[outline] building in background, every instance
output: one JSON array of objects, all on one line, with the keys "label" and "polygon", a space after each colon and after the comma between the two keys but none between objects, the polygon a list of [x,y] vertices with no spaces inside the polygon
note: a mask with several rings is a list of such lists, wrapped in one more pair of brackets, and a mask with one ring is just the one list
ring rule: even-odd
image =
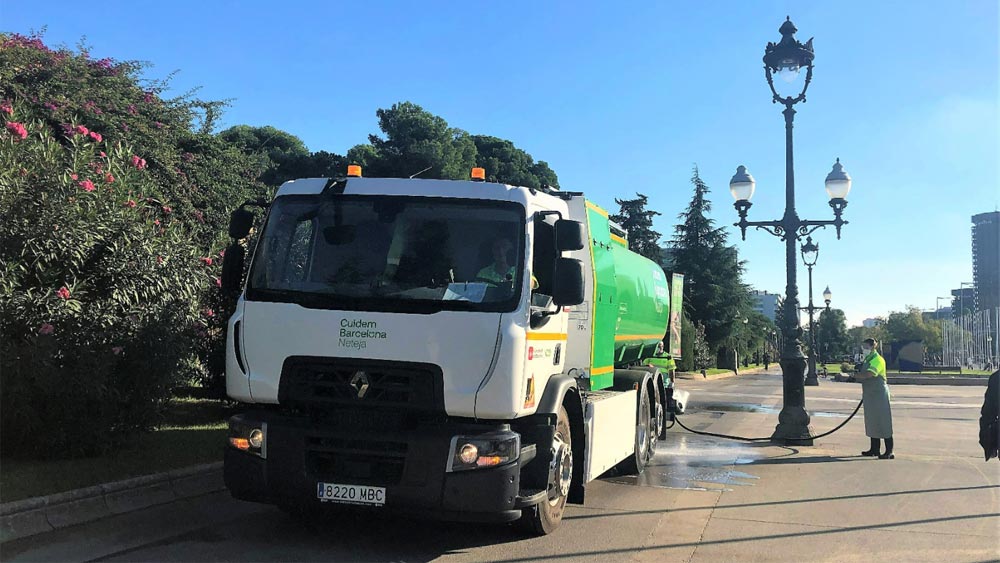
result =
[{"label": "building in background", "polygon": [[883,323],[883,319],[875,317],[877,318],[867,318],[862,321],[862,326],[866,328],[873,328]]},{"label": "building in background", "polygon": [[783,302],[783,300],[780,295],[763,290],[753,290],[751,294],[753,301],[753,307],[755,311],[762,314],[774,322]]},{"label": "building in background", "polygon": [[975,295],[973,287],[963,287],[959,289],[954,289],[950,291],[952,298],[952,304],[951,308],[953,317],[957,319],[960,315],[971,314],[974,310],[974,305]]},{"label": "building in background", "polygon": [[997,309],[1000,306],[1000,211],[995,211],[972,216],[972,225],[973,297],[973,312]]}]

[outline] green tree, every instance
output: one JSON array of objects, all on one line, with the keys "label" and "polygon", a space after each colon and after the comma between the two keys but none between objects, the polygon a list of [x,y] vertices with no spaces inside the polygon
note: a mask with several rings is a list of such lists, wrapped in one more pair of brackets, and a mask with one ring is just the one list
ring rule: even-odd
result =
[{"label": "green tree", "polygon": [[290,179],[310,176],[304,171],[310,166],[311,154],[303,142],[296,136],[271,126],[256,127],[247,125],[236,125],[218,134],[222,140],[248,154],[264,158],[266,169],[261,176],[261,181],[270,186],[277,186]]},{"label": "green tree", "polygon": [[627,231],[630,249],[659,264],[662,260],[662,253],[659,243],[661,234],[653,229],[653,217],[661,215],[658,211],[646,209],[648,199],[646,195],[637,193],[635,199],[614,199],[620,207],[619,213],[611,216],[611,219],[621,225]]},{"label": "green tree", "polygon": [[425,110],[420,106],[411,102],[400,102],[387,109],[379,109],[376,113],[383,136],[369,135],[369,148],[354,147],[349,153],[349,160],[366,168],[366,175],[377,177],[409,177],[417,173],[422,178],[453,179],[467,179],[476,161],[476,146],[470,135],[464,131],[450,127],[444,119]]},{"label": "green tree", "polygon": [[852,348],[852,342],[849,336],[846,321],[846,316],[842,310],[834,308],[829,310],[822,310],[816,324],[816,333],[818,350],[825,359],[835,359],[850,353]]},{"label": "green tree", "polygon": [[739,260],[737,250],[727,244],[727,233],[723,228],[715,227],[714,221],[706,215],[711,211],[711,203],[707,196],[710,190],[700,177],[696,166],[691,180],[694,187],[694,194],[686,210],[678,216],[682,222],[675,227],[675,234],[671,242],[672,247],[674,270],[685,274],[684,295],[685,308],[694,324],[703,324],[707,342],[712,350],[718,350],[734,333],[734,323],[747,317],[751,311],[749,287],[741,281],[746,262]]},{"label": "green tree", "polygon": [[925,350],[938,351],[941,347],[941,334],[940,325],[936,322],[926,320],[918,307],[908,307],[907,311],[890,313],[885,324],[888,338],[894,341],[922,341]]},{"label": "green tree", "polygon": [[473,135],[472,139],[477,149],[477,165],[485,169],[487,181],[539,189],[544,185],[558,188],[558,178],[545,161],[535,162],[531,155],[525,151],[516,147],[511,141],[487,135]]}]

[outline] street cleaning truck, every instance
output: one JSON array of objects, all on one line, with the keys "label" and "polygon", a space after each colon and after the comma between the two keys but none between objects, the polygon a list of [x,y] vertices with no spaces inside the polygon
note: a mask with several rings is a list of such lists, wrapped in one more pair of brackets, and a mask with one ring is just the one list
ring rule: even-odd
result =
[{"label": "street cleaning truck", "polygon": [[[638,474],[649,462],[677,403],[671,375],[646,363],[666,335],[671,315],[670,286],[661,266],[629,250],[626,232],[580,193],[485,183],[483,169],[474,169],[469,181],[361,177],[360,167],[351,166],[345,179],[296,179],[283,184],[272,201],[246,204],[233,212],[223,274],[224,285],[240,295],[227,327],[226,393],[247,408],[230,419],[224,469],[226,486],[237,499],[274,504],[301,517],[332,509],[388,511],[458,521],[521,522],[536,533],[547,534],[560,524],[566,503],[584,503],[587,483],[613,468]],[[257,241],[248,267],[243,243],[253,232]],[[264,219],[256,223],[250,205],[265,208]]]}]

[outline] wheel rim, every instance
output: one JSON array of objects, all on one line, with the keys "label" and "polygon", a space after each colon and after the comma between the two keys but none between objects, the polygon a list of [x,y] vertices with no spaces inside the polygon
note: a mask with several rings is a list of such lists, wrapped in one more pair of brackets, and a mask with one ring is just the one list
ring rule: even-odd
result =
[{"label": "wheel rim", "polygon": [[644,395],[644,400],[640,402],[639,423],[637,426],[636,448],[639,452],[639,457],[640,467],[645,466],[650,457],[650,439],[652,420],[649,412],[648,395]]},{"label": "wheel rim", "polygon": [[567,496],[571,484],[573,472],[573,465],[572,450],[569,444],[566,443],[561,433],[556,433],[553,440],[553,458],[550,469],[556,483],[550,484],[550,490],[556,493],[554,497],[549,497],[549,503],[554,506],[559,503],[561,499]]}]

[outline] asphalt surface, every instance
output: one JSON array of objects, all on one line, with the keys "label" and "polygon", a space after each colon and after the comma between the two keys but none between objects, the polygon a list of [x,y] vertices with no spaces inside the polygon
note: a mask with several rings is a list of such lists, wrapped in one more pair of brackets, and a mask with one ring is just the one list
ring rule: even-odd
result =
[{"label": "asphalt surface", "polygon": [[[983,387],[899,386],[892,388],[897,459],[882,461],[858,456],[867,446],[861,413],[838,432],[810,447],[789,448],[691,435],[675,426],[642,476],[608,475],[587,486],[587,506],[570,508],[561,528],[548,537],[529,538],[515,528],[348,516],[304,525],[272,507],[235,501],[223,493],[211,494],[0,545],[3,561],[568,561],[873,561],[988,561],[1000,559],[1000,463],[984,463],[976,440]],[[683,422],[694,429],[753,437],[771,435],[780,405],[780,375],[748,375],[724,380],[681,382],[693,398]],[[842,423],[860,400],[860,385],[821,380],[820,388],[806,388],[814,435]]]}]

